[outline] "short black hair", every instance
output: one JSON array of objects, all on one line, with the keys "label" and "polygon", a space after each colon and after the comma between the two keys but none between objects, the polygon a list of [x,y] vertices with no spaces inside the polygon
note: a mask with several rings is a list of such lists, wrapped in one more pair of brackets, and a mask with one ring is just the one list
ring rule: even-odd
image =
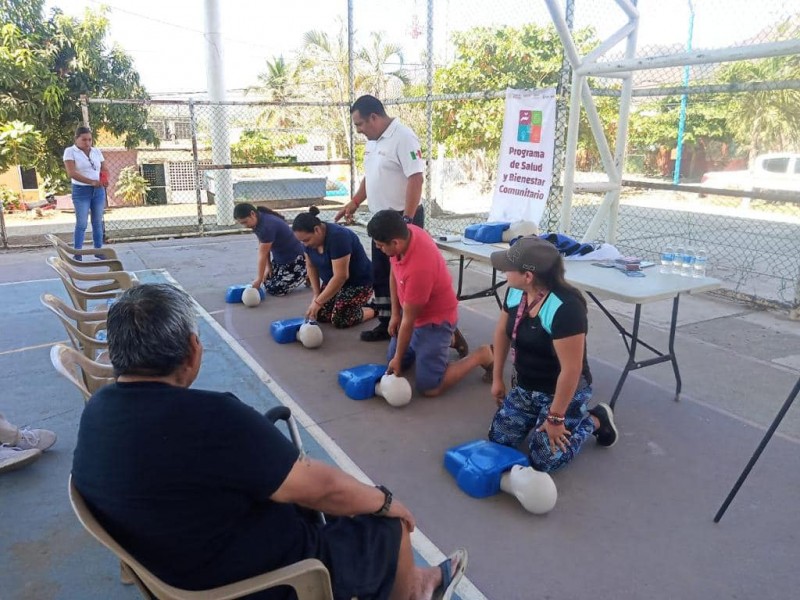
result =
[{"label": "short black hair", "polygon": [[398,211],[387,209],[377,212],[369,222],[367,226],[368,235],[374,240],[381,243],[388,243],[392,240],[397,239],[405,240],[409,238],[410,233],[407,225],[402,216]]},{"label": "short black hair", "polygon": [[357,110],[362,117],[366,118],[373,114],[383,117],[387,116],[384,105],[375,97],[371,95],[361,95],[353,104],[350,109],[351,114]]},{"label": "short black hair", "polygon": [[76,139],[82,135],[87,133],[92,135],[92,131],[90,127],[85,126],[81,125],[76,128],[75,134],[74,136]]}]

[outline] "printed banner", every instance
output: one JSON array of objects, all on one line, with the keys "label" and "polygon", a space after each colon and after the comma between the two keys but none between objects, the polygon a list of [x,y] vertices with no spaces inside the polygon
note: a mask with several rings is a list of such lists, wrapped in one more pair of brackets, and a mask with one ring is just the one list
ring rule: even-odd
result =
[{"label": "printed banner", "polygon": [[516,90],[508,88],[506,92],[505,114],[498,169],[489,221],[531,221],[538,224],[543,214],[551,186],[556,114],[556,98],[555,89],[537,90]]}]

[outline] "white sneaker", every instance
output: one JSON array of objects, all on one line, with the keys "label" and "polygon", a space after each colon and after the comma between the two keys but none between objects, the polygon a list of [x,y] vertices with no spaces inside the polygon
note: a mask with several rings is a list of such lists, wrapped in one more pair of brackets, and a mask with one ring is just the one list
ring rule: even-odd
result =
[{"label": "white sneaker", "polygon": [[38,459],[42,453],[39,449],[24,449],[2,445],[0,448],[0,473],[20,468]]},{"label": "white sneaker", "polygon": [[35,449],[44,451],[51,447],[56,442],[57,438],[55,433],[49,430],[43,429],[20,429],[18,435],[16,446],[22,450]]}]

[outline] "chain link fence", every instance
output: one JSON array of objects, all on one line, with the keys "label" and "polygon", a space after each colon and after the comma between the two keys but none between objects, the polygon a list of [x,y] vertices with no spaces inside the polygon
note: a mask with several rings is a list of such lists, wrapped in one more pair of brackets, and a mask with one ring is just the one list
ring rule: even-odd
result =
[{"label": "chain link fence", "polygon": [[[112,174],[105,234],[111,241],[155,236],[202,235],[242,230],[231,219],[235,202],[263,203],[291,216],[315,203],[329,216],[346,201],[363,176],[364,137],[353,135],[347,106],[361,93],[371,93],[384,100],[388,111],[417,131],[427,163],[424,197],[431,234],[461,233],[467,225],[487,219],[502,128],[504,89],[556,87],[558,96],[554,182],[540,228],[553,231],[559,228],[571,72],[543,1],[505,0],[487,3],[476,0],[352,0],[347,13],[323,31],[309,31],[283,57],[267,57],[262,74],[241,99],[217,105],[200,99],[144,102],[159,145],[127,149],[97,131],[96,138]],[[797,310],[800,302],[800,120],[800,60],[795,56],[635,71],[630,125],[615,244],[624,252],[654,258],[666,244],[708,249],[712,275],[724,279],[731,293]],[[776,0],[675,0],[669,3],[641,0],[637,57],[653,57],[790,40],[800,37],[798,7]],[[580,51],[584,55],[626,22],[614,0],[561,0]],[[22,245],[52,230],[68,236],[75,218],[68,213],[41,221],[29,212],[5,213],[0,229],[9,246]],[[589,80],[608,139],[613,148],[621,83],[618,78],[598,77]],[[600,181],[605,176],[584,115],[581,119],[576,181]],[[574,195],[570,234],[581,238],[603,198],[599,194]],[[88,101],[90,122],[93,104],[124,102],[93,98]],[[611,50],[606,60],[622,58],[622,51]],[[767,153],[781,161],[764,163]]]}]

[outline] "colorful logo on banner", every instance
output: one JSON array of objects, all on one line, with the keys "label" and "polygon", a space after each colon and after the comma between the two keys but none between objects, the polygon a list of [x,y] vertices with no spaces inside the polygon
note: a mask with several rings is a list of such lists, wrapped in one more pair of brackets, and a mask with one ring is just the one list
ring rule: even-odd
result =
[{"label": "colorful logo on banner", "polygon": [[531,143],[540,143],[542,132],[542,111],[538,110],[529,110],[525,109],[519,111],[519,117],[517,133],[517,141]]},{"label": "colorful logo on banner", "polygon": [[527,221],[538,223],[542,216],[551,186],[555,135],[556,93],[554,89],[538,90],[521,90],[507,89],[501,146],[498,161],[498,171],[488,221]]}]

